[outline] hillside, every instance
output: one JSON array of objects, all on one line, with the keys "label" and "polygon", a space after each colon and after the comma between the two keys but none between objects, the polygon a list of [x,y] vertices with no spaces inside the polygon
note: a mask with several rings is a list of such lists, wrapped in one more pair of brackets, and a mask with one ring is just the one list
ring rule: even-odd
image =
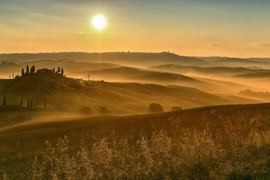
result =
[{"label": "hillside", "polygon": [[[267,171],[262,171],[261,174],[269,174],[269,159],[265,162],[268,157],[268,148],[264,149],[264,146],[269,147],[269,112],[270,104],[243,105],[237,105],[205,107],[165,113],[151,114],[131,116],[100,116],[80,118],[72,118],[68,117],[56,118],[49,118],[43,113],[42,117],[23,123],[0,129],[0,144],[4,144],[0,150],[0,169],[4,169],[16,179],[21,179],[21,172],[25,172],[36,173],[31,169],[37,165],[33,163],[36,156],[39,164],[46,165],[50,157],[62,160],[57,162],[57,167],[66,167],[66,164],[76,163],[75,158],[80,156],[81,152],[87,152],[82,162],[84,163],[93,163],[97,167],[105,169],[102,165],[108,162],[108,157],[115,157],[109,159],[109,168],[114,168],[117,172],[123,163],[130,164],[130,157],[153,157],[158,159],[153,161],[156,166],[160,167],[161,162],[170,162],[164,168],[168,165],[171,173],[171,167],[181,159],[185,166],[179,166],[177,172],[187,171],[186,176],[189,177],[195,173],[196,177],[200,175],[195,168],[202,164],[205,165],[202,169],[214,169],[217,174],[227,168],[218,164],[233,162],[231,167],[234,171],[230,170],[226,172],[226,177],[232,177],[233,172],[238,172],[240,179],[244,179],[247,169],[246,167],[250,165],[251,159],[253,165],[251,170],[254,175],[258,175],[256,170],[268,168]],[[174,153],[176,148],[178,157],[174,162]],[[28,174],[22,179],[31,179]],[[155,156],[149,155],[149,151],[155,153]],[[202,158],[206,164],[197,160]],[[135,149],[135,153],[130,153],[131,149]],[[75,157],[70,162],[69,157]],[[142,162],[139,167],[145,167]],[[138,166],[134,166],[129,172]],[[237,164],[241,161],[241,166]]]},{"label": "hillside", "polygon": [[94,113],[97,113],[100,107],[105,106],[113,113],[118,114],[126,114],[147,113],[149,104],[155,102],[159,103],[164,107],[165,111],[169,111],[174,106],[180,106],[184,108],[200,107],[201,106],[226,104],[249,103],[259,103],[260,101],[233,96],[220,95],[216,95],[204,92],[197,89],[180,86],[166,86],[151,84],[129,83],[112,83],[96,81],[83,81],[64,77],[59,75],[37,74],[33,74],[21,78],[9,80],[0,80],[0,96],[6,95],[8,105],[18,105],[22,97],[25,107],[26,105],[27,99],[33,100],[33,107],[36,108],[43,109],[43,102],[44,98],[47,98],[47,105],[48,109],[52,109],[57,106],[69,109],[71,111],[75,111],[84,106],[91,107]]}]

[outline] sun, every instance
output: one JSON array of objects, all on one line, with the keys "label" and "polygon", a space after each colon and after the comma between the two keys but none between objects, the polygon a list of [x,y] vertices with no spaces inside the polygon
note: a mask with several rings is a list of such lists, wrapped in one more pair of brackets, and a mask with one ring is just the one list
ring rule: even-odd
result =
[{"label": "sun", "polygon": [[97,29],[99,30],[104,28],[106,25],[106,20],[104,16],[100,15],[96,15],[93,19],[92,22],[93,26]]}]

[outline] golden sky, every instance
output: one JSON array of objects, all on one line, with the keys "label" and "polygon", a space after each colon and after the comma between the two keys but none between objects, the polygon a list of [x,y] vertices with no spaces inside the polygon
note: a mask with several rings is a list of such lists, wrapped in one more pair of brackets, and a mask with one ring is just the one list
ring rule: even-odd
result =
[{"label": "golden sky", "polygon": [[[0,0],[0,53],[31,52],[52,52],[75,51],[96,52],[119,51],[154,52],[169,51],[180,55],[197,56],[221,56],[244,57],[270,57],[270,1],[264,0],[225,0],[169,0],[165,1],[161,0],[88,0],[22,0]],[[107,20],[107,24],[105,28],[101,30],[97,30],[92,26],[91,21],[96,14],[103,14]]]}]

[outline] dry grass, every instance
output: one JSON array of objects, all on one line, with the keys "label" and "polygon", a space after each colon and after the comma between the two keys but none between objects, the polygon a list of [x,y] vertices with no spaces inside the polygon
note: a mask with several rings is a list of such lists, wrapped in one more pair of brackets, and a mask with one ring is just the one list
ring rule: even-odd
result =
[{"label": "dry grass", "polygon": [[[151,116],[117,117],[92,118],[78,122],[62,124],[57,123],[28,127],[1,132],[0,141],[11,142],[1,147],[0,164],[1,174],[0,178],[5,179],[270,179],[270,172],[270,113],[268,109],[225,109],[220,110],[199,111],[191,113],[182,113],[178,112]],[[39,136],[28,138],[25,142],[17,136],[28,136],[33,134],[39,132]],[[49,127],[53,127],[57,130],[48,137],[44,135],[50,133]],[[56,137],[65,137],[56,141]],[[88,123],[88,127],[81,128]],[[81,124],[76,127],[74,123]],[[73,132],[69,131],[72,126]],[[68,135],[68,140],[64,135]],[[45,141],[49,137],[50,141]]]}]

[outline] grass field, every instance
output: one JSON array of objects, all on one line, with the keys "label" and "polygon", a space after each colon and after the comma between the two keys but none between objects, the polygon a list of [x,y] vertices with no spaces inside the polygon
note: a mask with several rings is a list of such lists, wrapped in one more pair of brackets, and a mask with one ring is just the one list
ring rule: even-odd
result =
[{"label": "grass field", "polygon": [[270,104],[258,104],[256,105],[238,105],[205,107],[167,113],[147,115],[125,116],[100,116],[69,119],[61,118],[43,118],[0,129],[0,160],[1,178],[22,179],[270,179],[270,160],[269,156],[270,142]]}]

